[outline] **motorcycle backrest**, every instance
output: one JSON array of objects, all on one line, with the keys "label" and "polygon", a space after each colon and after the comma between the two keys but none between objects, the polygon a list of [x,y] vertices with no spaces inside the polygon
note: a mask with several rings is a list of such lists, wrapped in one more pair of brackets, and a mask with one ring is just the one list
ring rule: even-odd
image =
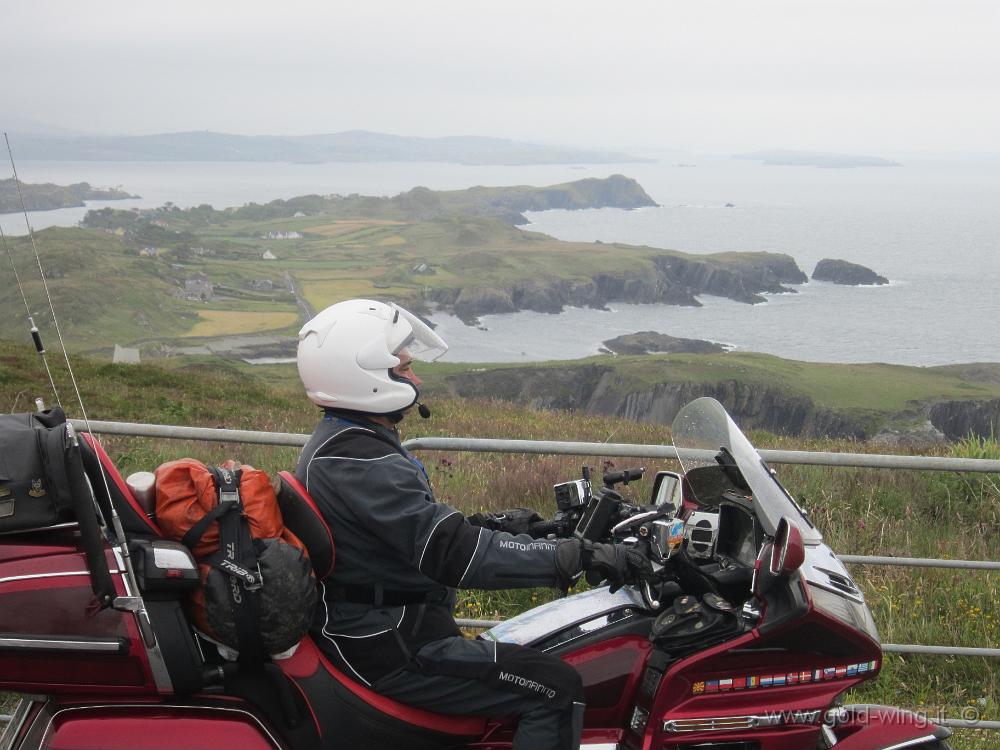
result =
[{"label": "motorcycle backrest", "polygon": [[306,489],[291,472],[283,471],[278,474],[279,482],[277,497],[285,526],[305,545],[317,579],[322,580],[333,572],[335,561],[335,546],[332,533],[315,502]]},{"label": "motorcycle backrest", "polygon": [[119,516],[126,534],[137,534],[145,536],[160,537],[164,535],[156,522],[148,516],[129,488],[111,459],[98,440],[89,433],[81,433],[80,448],[84,469],[106,522],[110,524],[110,509],[113,505]]}]

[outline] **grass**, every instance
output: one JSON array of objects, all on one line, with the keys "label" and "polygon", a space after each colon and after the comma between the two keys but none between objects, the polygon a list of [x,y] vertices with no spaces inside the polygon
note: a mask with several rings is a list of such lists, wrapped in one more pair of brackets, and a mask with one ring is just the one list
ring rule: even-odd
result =
[{"label": "grass", "polygon": [[[845,553],[983,559],[996,559],[1000,543],[1000,481],[996,476],[795,466],[778,467],[782,481],[808,509],[832,549]],[[287,372],[270,384],[247,374],[247,369],[220,363],[209,366],[188,359],[170,367],[110,365],[80,358],[73,364],[92,418],[296,432],[310,432],[318,415],[296,387],[287,385]],[[857,565],[851,570],[869,601],[884,642],[1000,647],[1000,626],[996,602],[1000,600],[1000,573],[902,568]],[[439,499],[468,512],[526,505],[547,514],[555,510],[550,488],[555,482],[578,477],[584,462],[596,470],[646,465],[649,475],[671,463],[622,459],[432,452],[421,453]],[[448,435],[608,442],[669,443],[669,432],[665,426],[583,414],[530,409],[502,402],[441,397],[431,402],[433,419],[404,421],[404,437]],[[983,719],[1000,720],[1000,660],[887,654],[880,679],[849,694],[847,700],[881,702],[954,718],[974,709]],[[104,440],[123,473],[156,467],[160,462],[188,454],[213,463],[232,456],[272,472],[293,466],[298,452],[292,448],[110,437]],[[42,366],[26,348],[0,343],[0,408],[24,409],[36,392]],[[462,591],[458,615],[476,619],[502,619],[557,595],[547,590],[498,592]],[[876,448],[853,442],[793,439],[754,432],[751,438],[760,448],[879,452]],[[959,730],[953,743],[960,750],[1000,750],[1000,733]],[[968,440],[941,451],[955,456],[1000,458],[1000,447],[994,440]],[[648,497],[650,482],[646,479],[628,488],[635,500]]]},{"label": "grass", "polygon": [[194,327],[184,334],[185,337],[210,337],[241,334],[250,334],[259,332],[286,328],[294,324],[298,319],[298,314],[290,312],[255,312],[220,310],[198,311],[199,320]]}]

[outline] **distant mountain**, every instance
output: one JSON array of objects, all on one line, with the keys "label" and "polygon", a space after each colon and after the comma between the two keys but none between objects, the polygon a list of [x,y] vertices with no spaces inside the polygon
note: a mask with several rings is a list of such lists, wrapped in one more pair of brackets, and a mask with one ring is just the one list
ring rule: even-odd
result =
[{"label": "distant mountain", "polygon": [[771,166],[813,166],[827,168],[885,167],[897,167],[902,165],[898,162],[871,156],[785,150],[768,150],[732,155],[735,159],[755,160]]},{"label": "distant mountain", "polygon": [[18,139],[22,136],[76,137],[86,134],[82,131],[65,127],[49,122],[45,122],[11,113],[7,111],[0,116],[0,129],[10,135],[12,142],[16,135]]},{"label": "distant mountain", "polygon": [[402,136],[357,130],[339,133],[301,136],[248,136],[202,131],[139,136],[102,136],[68,137],[45,135],[18,137],[17,152],[20,159],[127,161],[236,161],[339,162],[431,161],[478,165],[595,164],[650,161],[622,153],[542,145],[489,137],[459,136],[432,138]]}]

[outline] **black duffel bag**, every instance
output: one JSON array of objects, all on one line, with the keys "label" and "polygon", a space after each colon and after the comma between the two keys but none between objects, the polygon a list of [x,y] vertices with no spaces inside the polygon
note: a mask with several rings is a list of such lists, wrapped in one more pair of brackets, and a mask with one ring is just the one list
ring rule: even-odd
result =
[{"label": "black duffel bag", "polygon": [[109,606],[114,595],[92,490],[85,475],[78,440],[60,407],[40,412],[16,414],[0,414],[0,534],[30,531],[76,521],[91,574],[94,591],[100,606]]}]

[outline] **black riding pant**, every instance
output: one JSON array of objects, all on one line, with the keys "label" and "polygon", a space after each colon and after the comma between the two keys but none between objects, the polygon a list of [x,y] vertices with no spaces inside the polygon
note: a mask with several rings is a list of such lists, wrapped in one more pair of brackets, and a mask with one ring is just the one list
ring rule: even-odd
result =
[{"label": "black riding pant", "polygon": [[583,695],[581,679],[577,671],[561,660],[530,648],[509,644],[452,637],[430,643],[420,649],[407,669],[379,680],[372,686],[376,691],[403,703],[441,713],[497,717],[518,717],[518,726],[513,743],[513,750],[576,750],[579,746],[583,720]]}]

